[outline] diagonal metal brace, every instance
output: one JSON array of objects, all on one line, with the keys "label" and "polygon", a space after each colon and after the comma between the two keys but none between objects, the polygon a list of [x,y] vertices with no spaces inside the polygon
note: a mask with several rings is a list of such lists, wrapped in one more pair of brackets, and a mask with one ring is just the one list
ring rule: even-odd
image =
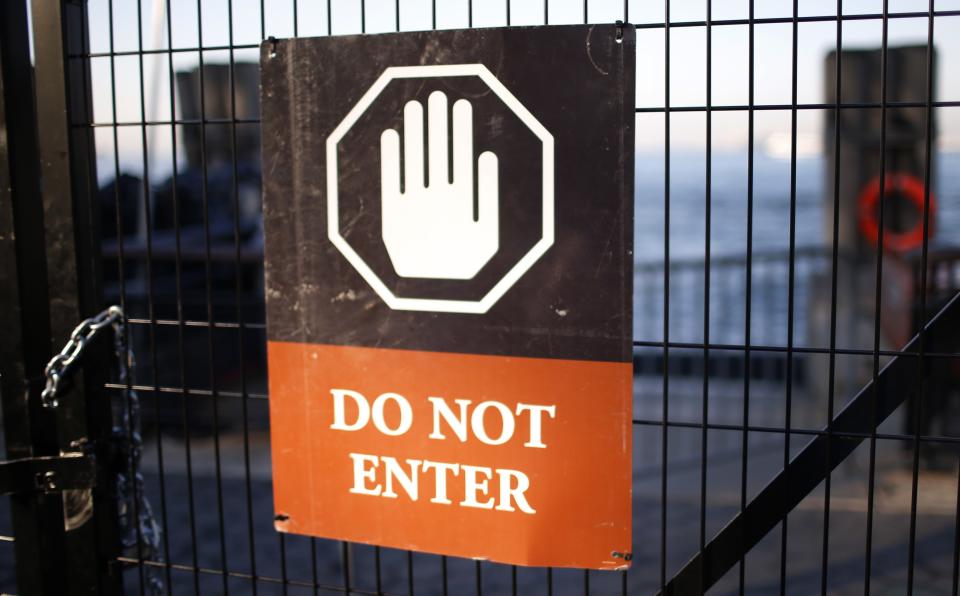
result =
[{"label": "diagonal metal brace", "polygon": [[[864,438],[821,434],[807,444],[779,474],[697,554],[683,566],[665,587],[660,596],[703,594],[711,587],[769,532],[774,528],[846,458],[858,447]],[[876,380],[867,384],[834,419],[830,430],[835,433],[869,435],[906,400],[918,398],[920,359],[911,354],[894,357],[880,372]],[[956,348],[960,326],[960,294],[956,294],[925,326],[922,339],[924,352],[949,353]],[[921,340],[919,333],[908,343],[903,352],[918,353]]]},{"label": "diagonal metal brace", "polygon": [[90,489],[96,485],[96,469],[94,456],[78,453],[58,456],[32,457],[0,462],[0,495],[4,495],[33,492],[51,493],[71,489]]}]

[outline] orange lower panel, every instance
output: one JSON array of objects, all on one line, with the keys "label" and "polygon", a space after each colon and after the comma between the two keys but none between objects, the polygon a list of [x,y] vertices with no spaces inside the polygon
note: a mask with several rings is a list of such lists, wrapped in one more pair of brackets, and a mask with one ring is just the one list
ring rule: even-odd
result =
[{"label": "orange lower panel", "polygon": [[[428,352],[294,343],[270,341],[268,345],[274,492],[279,531],[523,565],[611,569],[627,567],[631,549],[631,364]],[[358,430],[336,430],[333,389],[353,391],[372,405],[382,393],[398,394],[410,407],[407,429],[397,397],[383,398],[381,408],[371,407],[368,423]],[[353,397],[344,397],[341,425],[359,426],[362,408]],[[435,428],[435,404],[427,397],[440,397],[449,407],[453,422],[464,426],[455,428],[440,414]],[[539,409],[539,437],[531,409],[517,408],[518,404],[555,407],[554,413]],[[488,400],[500,403],[483,406],[475,421],[472,411]],[[388,432],[406,431],[394,437],[377,429],[377,420]],[[471,400],[462,412],[454,399]],[[444,439],[429,437],[438,430]]]}]

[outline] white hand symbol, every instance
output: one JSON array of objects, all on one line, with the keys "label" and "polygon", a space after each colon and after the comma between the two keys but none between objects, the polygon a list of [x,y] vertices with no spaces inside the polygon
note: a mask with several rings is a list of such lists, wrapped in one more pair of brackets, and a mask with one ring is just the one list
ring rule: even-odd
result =
[{"label": "white hand symbol", "polygon": [[477,167],[478,212],[474,216],[474,183],[472,105],[462,98],[453,104],[453,175],[450,181],[449,168],[447,97],[442,91],[434,91],[428,98],[429,183],[424,185],[424,161],[423,106],[416,100],[407,102],[404,109],[404,191],[400,190],[400,134],[391,128],[381,134],[381,184],[382,232],[385,245],[395,270],[401,277],[444,279],[472,279],[499,248],[498,191],[498,157],[488,150],[479,156]]}]

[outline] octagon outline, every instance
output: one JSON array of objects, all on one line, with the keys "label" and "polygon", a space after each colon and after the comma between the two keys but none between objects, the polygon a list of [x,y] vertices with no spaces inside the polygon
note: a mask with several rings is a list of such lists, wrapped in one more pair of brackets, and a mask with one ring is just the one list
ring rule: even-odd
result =
[{"label": "octagon outline", "polygon": [[[394,310],[479,314],[485,314],[533,265],[554,243],[554,138],[542,125],[483,64],[472,64],[387,67],[326,139],[327,194],[327,233],[330,241],[387,305]],[[464,300],[397,297],[339,233],[338,175],[337,166],[337,145],[388,84],[394,79],[413,78],[436,78],[454,76],[475,76],[480,78],[542,143],[542,223],[541,238],[494,285],[480,300]]]}]

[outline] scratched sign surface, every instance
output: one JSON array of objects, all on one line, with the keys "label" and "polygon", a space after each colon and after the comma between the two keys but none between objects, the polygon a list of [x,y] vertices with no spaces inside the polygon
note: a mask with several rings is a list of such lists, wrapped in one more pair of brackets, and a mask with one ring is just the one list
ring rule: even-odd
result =
[{"label": "scratched sign surface", "polygon": [[627,567],[631,558],[631,328],[635,47],[632,28],[612,25],[463,30],[268,41],[262,47],[262,124],[270,401],[276,528],[280,531],[517,564],[613,569]]}]

